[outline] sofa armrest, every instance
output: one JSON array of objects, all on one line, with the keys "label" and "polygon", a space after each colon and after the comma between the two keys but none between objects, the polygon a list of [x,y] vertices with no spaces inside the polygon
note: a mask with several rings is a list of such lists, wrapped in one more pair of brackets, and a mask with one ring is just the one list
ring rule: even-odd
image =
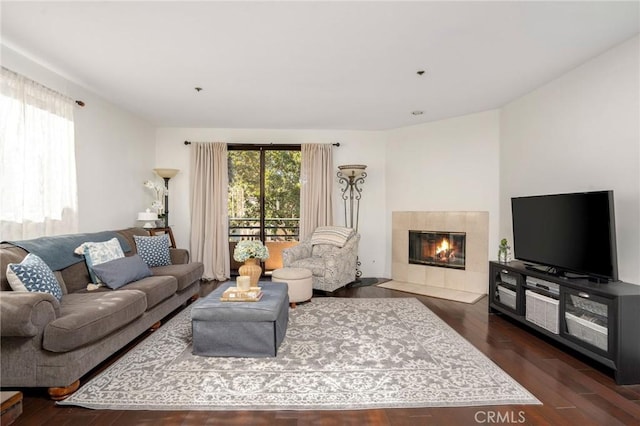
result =
[{"label": "sofa armrest", "polygon": [[283,266],[288,267],[292,263],[298,260],[307,258],[311,257],[312,247],[310,241],[306,239],[306,241],[301,242],[295,246],[286,249],[282,251]]},{"label": "sofa armrest", "polygon": [[170,255],[172,264],[185,264],[189,263],[189,259],[190,259],[188,250],[184,249],[172,248],[170,248]]},{"label": "sofa armrest", "polygon": [[0,335],[3,337],[32,337],[41,333],[47,324],[59,316],[60,310],[60,303],[55,297],[48,293],[3,291],[0,294]]}]

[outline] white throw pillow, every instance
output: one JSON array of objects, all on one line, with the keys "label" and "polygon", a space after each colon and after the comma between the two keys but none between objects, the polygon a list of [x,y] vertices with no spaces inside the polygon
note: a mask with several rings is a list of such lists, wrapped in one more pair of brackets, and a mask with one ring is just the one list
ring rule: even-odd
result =
[{"label": "white throw pillow", "polygon": [[92,266],[96,265],[124,257],[124,253],[118,239],[114,237],[110,240],[103,242],[86,242],[75,249],[75,253],[84,255],[87,266],[93,283],[102,283],[102,282],[93,271]]},{"label": "white throw pillow", "polygon": [[329,226],[317,227],[312,235],[311,240],[311,245],[327,244],[335,246],[340,248],[343,247],[348,239],[352,234],[354,232],[352,228]]}]

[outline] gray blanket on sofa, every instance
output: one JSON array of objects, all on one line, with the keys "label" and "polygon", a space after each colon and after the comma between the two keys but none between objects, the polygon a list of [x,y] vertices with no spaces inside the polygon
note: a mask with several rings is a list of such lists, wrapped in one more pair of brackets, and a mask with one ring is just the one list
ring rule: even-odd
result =
[{"label": "gray blanket on sofa", "polygon": [[17,246],[40,257],[53,271],[57,271],[79,262],[84,261],[84,257],[74,253],[74,250],[84,242],[100,242],[107,241],[115,237],[119,240],[121,246],[124,252],[129,252],[131,248],[125,238],[113,231],[104,231],[102,232],[51,236],[41,237],[29,240],[17,241],[7,241],[7,243]]}]

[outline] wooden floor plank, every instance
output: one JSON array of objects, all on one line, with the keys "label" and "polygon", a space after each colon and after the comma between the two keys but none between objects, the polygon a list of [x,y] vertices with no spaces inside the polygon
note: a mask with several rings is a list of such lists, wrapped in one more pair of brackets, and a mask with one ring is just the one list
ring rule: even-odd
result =
[{"label": "wooden floor plank", "polygon": [[[488,313],[486,297],[472,305],[404,293],[372,286],[340,289],[332,296],[357,298],[368,297],[415,297],[483,353],[542,401],[542,405],[360,410],[346,411],[141,411],[95,410],[72,407],[59,407],[49,400],[45,391],[31,389],[23,390],[23,412],[14,425],[89,425],[110,426],[147,425],[151,426],[174,425],[224,425],[329,426],[362,425],[390,426],[499,424],[593,426],[600,425],[640,425],[640,385],[616,386],[610,371],[536,333],[502,316]],[[84,378],[82,384],[105,368],[145,338],[147,333]],[[202,285],[202,297],[216,288],[217,282]]]}]

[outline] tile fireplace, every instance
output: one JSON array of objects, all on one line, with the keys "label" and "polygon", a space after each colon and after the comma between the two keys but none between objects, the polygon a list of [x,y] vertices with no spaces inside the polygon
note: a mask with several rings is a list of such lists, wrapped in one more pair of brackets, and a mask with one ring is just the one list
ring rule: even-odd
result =
[{"label": "tile fireplace", "polygon": [[392,216],[392,280],[408,283],[470,292],[478,294],[486,294],[488,289],[488,261],[489,213],[485,211],[393,211]]}]

